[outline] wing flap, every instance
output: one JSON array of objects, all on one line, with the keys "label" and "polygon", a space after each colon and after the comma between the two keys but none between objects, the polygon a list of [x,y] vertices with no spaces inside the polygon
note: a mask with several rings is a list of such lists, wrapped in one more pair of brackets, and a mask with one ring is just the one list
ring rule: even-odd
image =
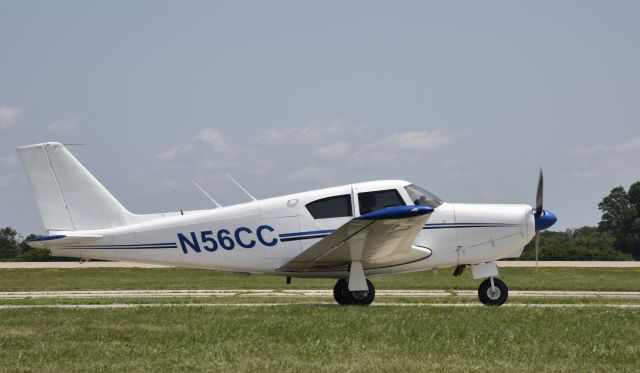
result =
[{"label": "wing flap", "polygon": [[429,249],[412,246],[413,242],[432,212],[434,208],[423,206],[398,206],[376,211],[351,220],[326,237],[285,264],[279,270],[285,272],[308,272],[330,270],[348,270],[351,261],[361,261],[365,270],[387,266],[398,265],[428,257],[431,253]]}]

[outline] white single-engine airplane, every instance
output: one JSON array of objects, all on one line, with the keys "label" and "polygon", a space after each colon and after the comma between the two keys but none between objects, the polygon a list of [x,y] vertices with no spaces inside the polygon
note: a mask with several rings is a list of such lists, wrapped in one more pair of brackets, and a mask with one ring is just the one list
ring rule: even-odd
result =
[{"label": "white single-engine airplane", "polygon": [[[417,185],[397,180],[367,182],[299,193],[207,210],[138,215],[126,210],[62,144],[51,142],[17,148],[48,235],[28,241],[31,246],[49,248],[54,255],[93,259],[117,260],[204,268],[235,272],[286,276],[288,283],[294,277],[337,278],[333,297],[341,305],[369,305],[375,298],[375,288],[366,276],[416,271],[455,266],[454,275],[459,275],[469,265],[474,279],[485,278],[478,290],[480,300],[486,305],[502,305],[508,297],[507,286],[498,279],[497,259],[520,257],[524,247],[540,231],[553,225],[557,220],[553,213],[542,209],[542,171],[539,179],[536,205],[459,204],[447,203]],[[536,237],[536,259],[539,243]]]}]

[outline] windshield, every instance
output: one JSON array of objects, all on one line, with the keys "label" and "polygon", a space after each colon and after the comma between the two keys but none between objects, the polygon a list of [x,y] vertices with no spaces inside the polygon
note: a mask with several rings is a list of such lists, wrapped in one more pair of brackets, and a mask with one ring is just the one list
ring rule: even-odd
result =
[{"label": "windshield", "polygon": [[435,208],[441,205],[444,201],[438,197],[424,189],[414,184],[407,185],[405,188],[414,204],[415,205],[427,206]]}]

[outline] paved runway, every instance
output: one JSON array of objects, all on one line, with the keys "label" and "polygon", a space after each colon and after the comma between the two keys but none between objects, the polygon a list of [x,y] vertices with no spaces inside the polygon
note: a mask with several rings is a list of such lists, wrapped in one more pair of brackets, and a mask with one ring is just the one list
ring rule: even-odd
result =
[{"label": "paved runway", "polygon": [[[106,304],[51,304],[29,305],[0,305],[0,310],[7,309],[39,309],[43,308],[82,309],[111,309],[159,307],[240,307],[286,307],[306,305],[311,306],[331,306],[340,307],[334,302],[306,302],[304,303],[193,303],[128,303]],[[538,304],[508,303],[500,306],[510,308],[613,308],[640,309],[640,304],[600,304],[578,303],[552,304]],[[377,307],[416,307],[439,308],[460,308],[485,307],[480,303],[375,303],[370,306]]]},{"label": "paved runway", "polygon": [[[538,267],[575,267],[582,268],[580,267],[589,268],[640,268],[640,261],[538,261]],[[498,261],[498,267],[536,267],[536,261]]]},{"label": "paved runway", "polygon": [[[165,268],[169,266],[150,264],[123,262],[95,262],[89,261],[84,263],[74,262],[0,262],[0,269],[42,268]],[[608,268],[640,268],[640,261],[539,261],[538,267],[582,267],[589,268],[593,267]],[[498,267],[536,267],[535,261],[498,261]]]},{"label": "paved runway", "polygon": [[[191,298],[216,297],[333,297],[332,290],[288,290],[254,289],[250,290],[232,289],[230,290],[114,290],[66,291],[0,292],[0,299],[33,299],[54,298],[77,299],[102,298]],[[513,297],[537,297],[590,298],[640,298],[640,292],[587,291],[510,291],[509,295]],[[455,290],[451,291],[441,290],[380,290],[375,292],[377,297],[411,297],[415,298],[424,297],[477,296],[477,290]]]},{"label": "paved runway", "polygon": [[[79,302],[75,304],[0,304],[0,309],[62,308],[67,309],[111,309],[157,307],[269,307],[311,305],[330,306],[337,305],[332,301],[321,301],[304,298],[323,297],[332,298],[332,292],[327,290],[285,290],[255,289],[251,290],[232,289],[228,290],[118,290],[66,291],[0,292],[0,300],[12,300],[49,299],[53,301],[57,299],[73,299]],[[640,304],[621,304],[615,302],[621,299],[629,299],[640,300],[640,292],[582,291],[510,291],[511,301],[502,307],[557,308],[588,308],[595,307],[640,309]],[[256,301],[235,303],[157,303],[149,302],[97,304],[82,303],[83,300],[94,299],[133,299],[176,298],[183,299],[205,297],[252,298]],[[465,297],[477,297],[477,291],[473,290],[383,290],[376,292],[378,299],[404,297],[402,298]],[[375,302],[374,307],[482,307],[482,303],[454,303],[386,302]],[[514,297],[519,297],[591,299],[595,298],[610,299],[612,303],[528,303]],[[269,301],[268,298],[298,298],[295,303]]]}]

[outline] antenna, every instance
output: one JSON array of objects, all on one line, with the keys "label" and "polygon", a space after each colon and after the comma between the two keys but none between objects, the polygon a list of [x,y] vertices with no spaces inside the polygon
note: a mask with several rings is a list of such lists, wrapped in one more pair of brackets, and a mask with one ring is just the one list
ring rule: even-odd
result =
[{"label": "antenna", "polygon": [[258,200],[254,197],[244,188],[235,180],[228,174],[227,173],[227,177],[234,183],[246,194],[254,201],[256,201]]},{"label": "antenna", "polygon": [[173,188],[174,196],[175,196],[179,206],[180,206],[180,214],[183,215],[184,215],[183,208],[182,210],[180,199],[176,192],[176,190],[177,189]]},{"label": "antenna", "polygon": [[207,198],[216,205],[217,209],[218,208],[222,207],[219,203],[212,198],[201,186],[197,184],[195,180],[192,180],[192,182]]}]

